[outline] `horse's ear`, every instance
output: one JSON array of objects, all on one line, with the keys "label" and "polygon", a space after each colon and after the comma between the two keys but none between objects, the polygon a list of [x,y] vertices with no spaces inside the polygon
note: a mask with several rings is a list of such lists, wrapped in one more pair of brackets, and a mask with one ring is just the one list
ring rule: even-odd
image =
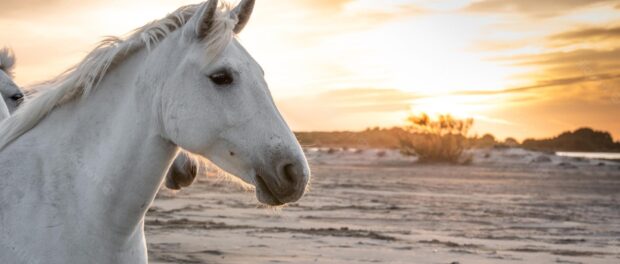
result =
[{"label": "horse's ear", "polygon": [[218,0],[209,0],[201,5],[197,10],[188,23],[190,26],[187,28],[193,36],[199,39],[205,38],[212,27],[215,18],[218,5]]},{"label": "horse's ear", "polygon": [[6,47],[0,49],[0,71],[5,71],[8,75],[12,75],[12,71],[15,63],[15,57],[14,52],[10,49]]},{"label": "horse's ear", "polygon": [[237,18],[237,22],[238,21],[233,30],[235,34],[239,34],[241,32],[248,22],[253,10],[255,2],[255,0],[242,0],[234,9],[231,13],[231,15],[235,16]]}]

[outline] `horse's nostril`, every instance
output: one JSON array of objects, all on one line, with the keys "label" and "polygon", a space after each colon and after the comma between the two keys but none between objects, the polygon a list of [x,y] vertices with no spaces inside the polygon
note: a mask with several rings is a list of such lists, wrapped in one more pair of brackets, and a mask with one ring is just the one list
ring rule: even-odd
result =
[{"label": "horse's nostril", "polygon": [[294,184],[297,180],[298,176],[294,165],[289,163],[289,164],[284,165],[283,170],[283,176],[285,180],[289,183]]},{"label": "horse's nostril", "polygon": [[276,198],[280,203],[287,203],[299,200],[305,192],[305,188],[310,176],[303,163],[283,162],[275,168],[275,177],[267,178],[257,177],[260,179],[264,180],[266,184],[257,184],[260,186],[265,186]]}]

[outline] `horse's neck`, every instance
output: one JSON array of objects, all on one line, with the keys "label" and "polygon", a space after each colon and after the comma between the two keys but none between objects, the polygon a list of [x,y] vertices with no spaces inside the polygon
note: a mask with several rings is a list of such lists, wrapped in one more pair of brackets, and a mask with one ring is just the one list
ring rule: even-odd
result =
[{"label": "horse's neck", "polygon": [[[44,141],[44,159],[46,177],[62,177],[68,179],[75,199],[81,199],[76,202],[82,213],[86,213],[91,223],[108,225],[99,227],[123,234],[131,235],[139,228],[143,217],[155,195],[166,171],[177,151],[177,147],[158,135],[158,121],[153,108],[156,104],[149,101],[148,97],[141,91],[147,84],[138,84],[136,71],[142,68],[145,52],[140,52],[111,71],[102,81],[96,91],[87,98],[69,103],[53,111],[50,115],[31,131],[39,141]],[[61,171],[63,176],[56,172]]]}]

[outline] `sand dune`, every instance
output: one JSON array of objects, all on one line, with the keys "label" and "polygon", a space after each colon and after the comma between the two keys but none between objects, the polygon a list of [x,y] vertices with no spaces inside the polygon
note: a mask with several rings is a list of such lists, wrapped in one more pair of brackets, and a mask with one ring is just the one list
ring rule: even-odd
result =
[{"label": "sand dune", "polygon": [[277,210],[260,207],[252,194],[216,177],[205,177],[191,187],[175,193],[163,189],[149,212],[145,223],[151,263],[620,263],[620,163],[569,158],[515,149],[472,151],[474,163],[468,166],[422,165],[413,163],[415,158],[400,156],[397,151],[369,150],[328,151],[316,149],[307,152],[314,173],[311,192],[298,203]]}]

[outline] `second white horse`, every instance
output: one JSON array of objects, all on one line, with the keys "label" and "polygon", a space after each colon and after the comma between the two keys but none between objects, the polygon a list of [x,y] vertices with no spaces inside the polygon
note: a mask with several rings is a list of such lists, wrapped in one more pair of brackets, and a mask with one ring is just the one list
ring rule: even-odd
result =
[{"label": "second white horse", "polygon": [[9,116],[9,114],[15,111],[18,106],[22,103],[24,96],[19,88],[15,84],[12,79],[12,72],[15,62],[15,57],[13,53],[10,49],[6,48],[2,48],[0,51],[0,94],[2,103],[0,103],[0,120]]}]

